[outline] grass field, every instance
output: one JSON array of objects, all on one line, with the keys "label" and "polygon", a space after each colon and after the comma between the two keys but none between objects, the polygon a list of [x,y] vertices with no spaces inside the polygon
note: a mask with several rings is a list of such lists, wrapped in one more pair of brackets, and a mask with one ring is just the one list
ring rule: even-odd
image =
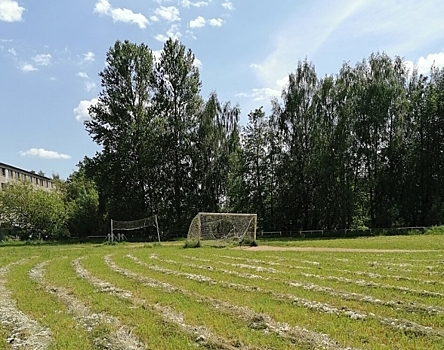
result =
[{"label": "grass field", "polygon": [[0,349],[281,349],[444,349],[444,235],[420,235],[341,240],[283,241],[259,242],[258,248],[215,248],[183,249],[181,245],[120,244],[116,245],[0,246]]}]

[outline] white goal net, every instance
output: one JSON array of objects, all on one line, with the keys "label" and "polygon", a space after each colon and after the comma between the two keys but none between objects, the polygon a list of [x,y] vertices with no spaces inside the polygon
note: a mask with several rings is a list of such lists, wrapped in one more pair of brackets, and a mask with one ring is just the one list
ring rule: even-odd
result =
[{"label": "white goal net", "polygon": [[157,219],[157,215],[153,215],[153,216],[141,219],[129,221],[118,221],[111,219],[111,240],[117,237],[115,231],[119,232],[122,231],[127,231],[141,229],[147,227],[153,227],[156,229],[157,237],[160,244],[160,233]]},{"label": "white goal net", "polygon": [[208,213],[200,212],[195,216],[190,225],[187,238],[189,241],[216,240],[241,242],[245,240],[255,241],[256,239],[257,214],[226,213]]}]

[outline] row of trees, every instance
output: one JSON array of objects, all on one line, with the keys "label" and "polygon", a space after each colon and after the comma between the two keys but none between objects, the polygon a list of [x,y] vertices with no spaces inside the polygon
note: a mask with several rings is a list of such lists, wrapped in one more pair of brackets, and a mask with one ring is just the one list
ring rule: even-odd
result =
[{"label": "row of trees", "polygon": [[93,159],[84,159],[85,174],[97,184],[100,197],[100,211],[118,219],[134,219],[158,213],[164,229],[185,231],[190,220],[198,211],[254,212],[259,214],[261,229],[268,230],[334,229],[365,226],[378,227],[432,225],[442,223],[444,218],[444,145],[441,141],[444,135],[444,71],[432,67],[429,77],[408,71],[401,57],[392,59],[385,54],[374,54],[354,66],[344,63],[338,74],[319,78],[313,65],[306,60],[298,63],[279,99],[272,100],[272,112],[267,116],[261,107],[249,113],[247,126],[239,126],[240,107],[221,102],[214,92],[205,101],[200,94],[201,83],[193,54],[177,41],[167,40],[159,60],[155,60],[148,46],[118,41],[107,53],[107,68],[100,74],[103,88],[97,105],[90,108],[91,119],[85,123],[88,132],[103,149]]},{"label": "row of trees", "polygon": [[96,227],[105,230],[109,217],[118,220],[133,220],[157,214],[164,233],[185,234],[191,219],[198,211],[219,212],[253,212],[258,214],[261,230],[336,229],[361,227],[428,226],[444,223],[444,71],[432,68],[428,76],[408,71],[402,59],[377,53],[353,66],[345,62],[338,74],[319,78],[312,63],[305,60],[298,63],[279,99],[273,99],[271,112],[268,116],[261,107],[249,112],[247,125],[239,126],[240,107],[219,100],[215,92],[205,100],[201,95],[201,82],[194,55],[178,41],[169,39],[165,44],[160,58],[156,59],[146,45],[118,41],[108,50],[106,68],[100,74],[103,89],[98,98],[98,103],[90,108],[91,119],[85,122],[86,130],[101,149],[93,158],[86,157],[79,165],[79,170],[59,186],[69,219],[68,230],[81,235],[89,235]]},{"label": "row of trees", "polygon": [[306,61],[299,62],[296,71],[289,76],[289,84],[282,92],[282,99],[273,101],[273,112],[268,117],[259,109],[249,114],[249,124],[243,129],[242,162],[237,175],[242,180],[243,186],[240,197],[232,193],[236,209],[245,208],[257,211],[262,219],[264,228],[282,230],[355,228],[361,226],[384,228],[396,226],[428,226],[444,223],[444,143],[444,70],[432,69],[428,77],[407,70],[400,57],[393,60],[385,54],[373,54],[353,67],[345,63],[337,75],[318,78],[313,65]]}]

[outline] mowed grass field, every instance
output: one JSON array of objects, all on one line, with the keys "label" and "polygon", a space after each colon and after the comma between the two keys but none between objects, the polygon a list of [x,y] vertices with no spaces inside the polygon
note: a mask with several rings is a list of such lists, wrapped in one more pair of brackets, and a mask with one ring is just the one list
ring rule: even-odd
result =
[{"label": "mowed grass field", "polygon": [[212,248],[184,249],[181,245],[164,243],[160,245],[123,243],[118,245],[0,246],[0,349],[293,349],[444,349],[444,235],[419,235],[336,240],[259,242],[258,248]]}]

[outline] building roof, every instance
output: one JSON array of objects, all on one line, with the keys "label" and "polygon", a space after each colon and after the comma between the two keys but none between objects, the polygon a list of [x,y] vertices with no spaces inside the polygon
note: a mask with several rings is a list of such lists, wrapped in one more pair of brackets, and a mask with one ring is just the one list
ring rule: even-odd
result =
[{"label": "building roof", "polygon": [[45,176],[42,176],[37,173],[33,173],[33,172],[22,169],[14,166],[3,163],[0,162],[0,168],[7,168],[12,170],[22,172],[20,173],[25,173],[28,175],[40,178],[41,179],[52,181],[52,179]]}]

